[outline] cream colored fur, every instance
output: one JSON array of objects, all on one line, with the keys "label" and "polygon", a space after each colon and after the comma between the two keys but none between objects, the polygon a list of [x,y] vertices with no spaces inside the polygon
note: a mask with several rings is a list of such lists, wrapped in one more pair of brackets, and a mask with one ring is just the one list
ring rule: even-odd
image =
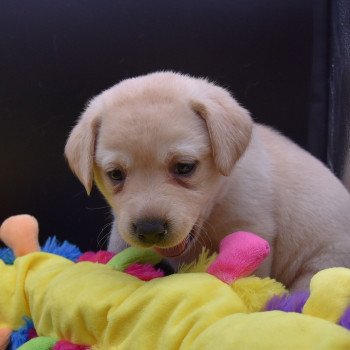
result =
[{"label": "cream colored fur", "polygon": [[[306,287],[311,276],[318,270],[332,266],[350,266],[350,196],[338,179],[320,162],[286,138],[270,128],[253,122],[248,112],[237,103],[227,91],[205,80],[169,72],[160,72],[126,80],[103,92],[92,100],[74,128],[67,142],[65,153],[72,169],[89,192],[94,180],[111,207],[115,217],[109,244],[111,250],[120,250],[124,241],[131,245],[142,245],[132,233],[131,227],[135,220],[146,217],[164,218],[172,224],[160,248],[175,246],[185,239],[194,226],[195,239],[185,252],[177,258],[170,259],[174,265],[194,259],[204,245],[213,250],[217,250],[220,240],[226,235],[237,230],[247,230],[258,234],[268,240],[272,249],[270,257],[258,271],[259,276],[271,275],[294,289]],[[174,177],[170,170],[173,163],[198,160],[198,166],[192,177],[179,179]],[[112,183],[106,174],[117,167],[123,169],[127,175],[125,181],[118,185]]]}]

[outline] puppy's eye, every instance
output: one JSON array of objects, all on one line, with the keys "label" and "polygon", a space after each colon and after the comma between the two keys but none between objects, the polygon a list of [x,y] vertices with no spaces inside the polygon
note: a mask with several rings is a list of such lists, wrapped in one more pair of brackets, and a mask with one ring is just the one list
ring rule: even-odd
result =
[{"label": "puppy's eye", "polygon": [[182,176],[184,177],[189,176],[193,174],[197,166],[197,162],[186,163],[184,162],[180,162],[175,164],[172,170],[173,174],[177,176]]},{"label": "puppy's eye", "polygon": [[126,175],[125,174],[121,169],[114,169],[108,172],[107,173],[108,176],[113,183],[119,183],[125,180]]}]

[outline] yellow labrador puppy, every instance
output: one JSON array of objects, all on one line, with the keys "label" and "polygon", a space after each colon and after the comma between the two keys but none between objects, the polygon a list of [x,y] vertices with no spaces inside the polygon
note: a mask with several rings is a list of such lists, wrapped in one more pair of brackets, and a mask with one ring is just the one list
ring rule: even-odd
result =
[{"label": "yellow labrador puppy", "polygon": [[340,182],[323,164],[289,140],[270,128],[253,122],[248,111],[241,107],[226,90],[205,80],[169,72],[158,72],[120,82],[92,99],[72,131],[66,144],[65,153],[71,168],[89,193],[94,181],[110,205],[115,217],[109,243],[109,250],[119,250],[123,241],[130,245],[151,246],[175,265],[194,259],[204,245],[214,251],[223,237],[233,231],[246,230],[256,233],[269,241],[272,250],[269,258],[258,271],[259,276],[271,275],[294,289],[307,287],[310,278],[317,270],[333,266],[350,266],[350,195]]}]

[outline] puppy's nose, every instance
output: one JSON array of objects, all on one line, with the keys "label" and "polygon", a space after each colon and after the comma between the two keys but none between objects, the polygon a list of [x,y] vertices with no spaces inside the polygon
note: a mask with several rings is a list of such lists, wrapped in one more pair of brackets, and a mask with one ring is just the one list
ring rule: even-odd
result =
[{"label": "puppy's nose", "polygon": [[163,220],[140,220],[133,224],[134,231],[138,239],[143,242],[147,243],[154,244],[162,240],[166,234],[167,226],[166,222]]}]

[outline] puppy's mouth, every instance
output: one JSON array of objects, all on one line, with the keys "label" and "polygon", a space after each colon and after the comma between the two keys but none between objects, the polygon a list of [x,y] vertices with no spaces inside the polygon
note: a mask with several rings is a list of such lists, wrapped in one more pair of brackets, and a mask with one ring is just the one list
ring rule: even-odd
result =
[{"label": "puppy's mouth", "polygon": [[154,248],[155,251],[162,256],[170,258],[171,257],[177,257],[184,253],[192,243],[195,238],[197,230],[193,227],[189,234],[186,237],[182,242],[172,247],[167,248],[155,247]]}]

